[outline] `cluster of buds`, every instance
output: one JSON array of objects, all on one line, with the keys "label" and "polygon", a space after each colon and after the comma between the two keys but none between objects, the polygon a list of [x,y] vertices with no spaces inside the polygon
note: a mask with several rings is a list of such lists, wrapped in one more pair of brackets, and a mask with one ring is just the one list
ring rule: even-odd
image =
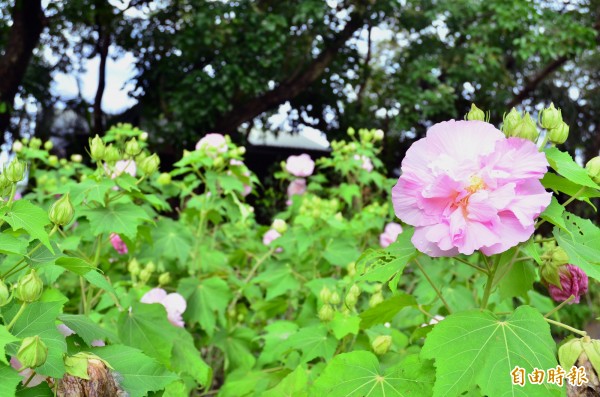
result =
[{"label": "cluster of buds", "polygon": [[504,120],[502,130],[507,137],[516,137],[529,140],[533,142],[536,142],[539,136],[539,132],[536,124],[527,112],[524,117],[514,107],[509,113],[504,115]]},{"label": "cluster of buds", "polygon": [[375,291],[371,296],[369,300],[369,307],[374,307],[383,302],[384,298],[382,288],[382,284],[376,284],[375,287]]},{"label": "cluster of buds", "polygon": [[360,288],[355,284],[353,284],[348,290],[348,291],[345,297],[344,302],[346,306],[348,309],[352,309],[355,307],[361,292]]},{"label": "cluster of buds", "polygon": [[29,272],[21,277],[13,288],[13,293],[15,298],[20,301],[24,303],[31,303],[37,301],[41,297],[44,287],[43,282],[35,270],[36,269],[31,269]]},{"label": "cluster of buds", "polygon": [[318,315],[319,319],[327,322],[332,320],[336,311],[334,307],[341,303],[341,297],[337,291],[331,291],[328,287],[323,287],[319,294],[319,299],[323,304],[319,310]]},{"label": "cluster of buds", "polygon": [[151,261],[146,264],[146,266],[139,271],[139,278],[141,282],[141,283],[146,284],[151,278],[154,272],[156,272],[157,268],[155,264]]},{"label": "cluster of buds", "polygon": [[323,199],[317,196],[313,195],[306,195],[305,199],[302,202],[299,211],[303,214],[310,215],[315,218],[320,218],[328,216],[334,216],[338,211],[340,206],[340,202],[337,198],[329,199]]},{"label": "cluster of buds", "polygon": [[465,115],[465,119],[470,121],[475,120],[480,121],[489,122],[490,116],[490,112],[485,112],[477,107],[474,103],[473,105],[472,103],[470,111]]},{"label": "cluster of buds", "polygon": [[[97,162],[105,161],[111,168],[126,159],[126,164],[136,164],[138,169],[145,175],[150,175],[158,170],[160,163],[159,157],[155,154],[149,156],[144,153],[142,147],[138,142],[135,137],[125,143],[124,155],[117,148],[111,144],[107,146],[100,137],[97,135],[89,140],[90,150],[89,149],[90,157]],[[141,134],[139,139],[144,141]]]},{"label": "cluster of buds", "polygon": [[548,140],[554,144],[561,144],[565,142],[569,134],[569,126],[563,121],[562,117],[561,110],[554,107],[553,102],[549,107],[542,110],[540,114],[540,125],[544,128],[548,130]]},{"label": "cluster of buds", "polygon": [[[375,129],[370,130],[366,129],[359,129],[358,134],[360,141],[364,143],[371,142],[375,142],[382,141],[385,135],[383,131],[380,129],[375,130]],[[354,137],[356,134],[356,130],[350,126],[347,131],[348,137]]]}]

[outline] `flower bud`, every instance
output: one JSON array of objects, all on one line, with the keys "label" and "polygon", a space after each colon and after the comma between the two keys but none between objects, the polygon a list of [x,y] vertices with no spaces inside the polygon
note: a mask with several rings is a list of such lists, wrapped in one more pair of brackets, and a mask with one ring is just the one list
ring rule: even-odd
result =
[{"label": "flower bud", "polygon": [[165,186],[170,184],[171,182],[171,175],[168,173],[161,173],[157,179],[157,183],[162,186]]},{"label": "flower bud", "polygon": [[345,298],[345,303],[347,307],[352,308],[355,306],[358,300],[358,295],[353,295],[355,294],[348,293]]},{"label": "flower bud", "polygon": [[332,306],[328,304],[325,304],[319,309],[318,316],[322,321],[330,321],[333,319],[335,312]]},{"label": "flower bud", "polygon": [[562,122],[558,126],[548,131],[549,137],[549,141],[554,144],[560,144],[564,143],[567,139],[569,134],[569,127],[566,123]]},{"label": "flower bud", "polygon": [[133,138],[125,143],[125,153],[133,157],[140,153],[141,149],[136,139],[134,138]]},{"label": "flower bud", "polygon": [[147,132],[142,132],[139,136],[140,141],[144,142],[148,140],[148,136],[149,136]]},{"label": "flower bud", "polygon": [[329,301],[332,305],[336,305],[340,304],[341,300],[340,296],[338,292],[335,291],[331,293],[331,295]]},{"label": "flower bud", "polygon": [[61,226],[68,225],[66,224],[70,223],[74,216],[74,208],[70,200],[69,192],[67,193],[54,203],[53,203],[48,212],[49,218],[54,224]]},{"label": "flower bud", "polygon": [[24,178],[25,174],[26,167],[25,163],[19,160],[15,157],[4,171],[4,173],[9,181],[15,183],[20,181]]},{"label": "flower bud", "polygon": [[239,156],[243,156],[246,152],[246,148],[243,146],[241,146],[237,148],[237,152]]},{"label": "flower bud", "polygon": [[569,304],[580,303],[580,297],[588,291],[588,277],[583,270],[576,266],[571,264],[567,264],[559,269],[560,279],[560,286],[550,284],[548,288],[550,295],[555,301],[560,302],[567,300],[572,295],[576,298]]},{"label": "flower bud", "polygon": [[154,262],[150,261],[146,266],[145,269],[152,273],[156,271],[156,264],[155,266]]},{"label": "flower bud", "polygon": [[465,118],[470,121],[474,120],[483,121],[488,121],[490,117],[486,117],[486,115],[484,111],[480,109],[474,104],[472,104],[471,107],[470,111],[465,115]]},{"label": "flower bud", "polygon": [[348,294],[354,295],[357,297],[359,296],[361,292],[359,287],[355,284],[353,284],[350,289],[349,288]]},{"label": "flower bud", "polygon": [[109,146],[105,147],[103,159],[108,163],[114,164],[115,163],[121,159],[121,156],[117,148],[115,148],[111,143]]},{"label": "flower bud", "polygon": [[33,149],[38,149],[42,146],[42,142],[41,139],[33,137],[29,142],[29,147]]},{"label": "flower bud", "polygon": [[9,300],[10,295],[9,290],[5,283],[1,280],[0,281],[0,307],[4,306],[8,303],[10,299]]},{"label": "flower bud", "polygon": [[11,186],[11,182],[7,179],[5,174],[3,173],[1,174],[0,175],[0,190],[6,189],[7,188]]},{"label": "flower bud", "polygon": [[508,134],[509,137],[516,137],[529,140],[535,142],[539,136],[539,132],[534,121],[530,117],[529,113],[526,113],[524,118],[515,126],[511,133]]},{"label": "flower bud", "polygon": [[129,262],[128,266],[128,270],[131,275],[136,276],[140,274],[141,268],[138,261],[134,258]]},{"label": "flower bud", "polygon": [[152,154],[151,156],[145,158],[139,162],[139,168],[144,174],[149,175],[157,171],[160,163],[160,159],[159,158],[156,154]]},{"label": "flower bud", "polygon": [[71,161],[75,163],[81,163],[83,159],[81,155],[79,154],[73,154],[71,157]]},{"label": "flower bud", "polygon": [[348,276],[353,277],[356,273],[356,266],[355,262],[352,262],[347,265],[346,269],[348,273]]},{"label": "flower bud", "polygon": [[12,148],[13,152],[17,153],[22,151],[23,147],[23,146],[22,142],[18,141],[15,141],[12,146]]},{"label": "flower bud", "polygon": [[382,293],[380,292],[376,292],[378,293],[373,294],[370,299],[369,302],[369,307],[373,307],[376,306],[384,301],[384,298]]},{"label": "flower bud", "polygon": [[543,128],[549,129],[554,129],[560,126],[563,121],[560,110],[554,107],[553,103],[551,103],[550,107],[543,109],[540,114],[541,123],[540,123]]},{"label": "flower bud", "polygon": [[213,162],[213,166],[217,168],[220,168],[224,166],[224,162],[223,158],[220,157],[216,157]]},{"label": "flower bud", "polygon": [[353,137],[355,135],[355,131],[354,128],[350,127],[351,128],[348,128],[347,132],[348,136]]},{"label": "flower bud", "polygon": [[272,228],[276,230],[278,233],[282,234],[286,232],[288,227],[286,222],[283,220],[278,218],[274,220],[272,224]]},{"label": "flower bud", "polygon": [[59,161],[58,157],[55,155],[50,155],[48,158],[48,164],[51,166],[55,167],[58,165]]},{"label": "flower bud", "polygon": [[158,278],[158,282],[160,286],[169,284],[171,280],[170,273],[168,272],[167,272],[160,274],[160,276]]},{"label": "flower bud", "polygon": [[374,352],[378,355],[382,355],[388,352],[389,348],[391,347],[392,341],[392,337],[388,335],[378,335],[373,341],[371,345],[372,348]]},{"label": "flower bud", "polygon": [[100,161],[104,159],[105,153],[105,146],[101,138],[97,135],[96,134],[94,138],[89,139],[90,153],[91,158],[95,161]]},{"label": "flower bud", "polygon": [[569,256],[568,255],[564,249],[560,247],[556,247],[550,252],[552,264],[557,267],[567,264],[569,260]]},{"label": "flower bud", "polygon": [[17,358],[24,368],[35,368],[45,363],[48,355],[48,348],[37,334],[36,336],[24,338],[18,351]]},{"label": "flower bud", "polygon": [[149,281],[152,275],[152,271],[151,273],[148,269],[142,269],[139,274],[139,277],[142,282],[145,283]]},{"label": "flower bud", "polygon": [[375,141],[381,141],[383,140],[385,135],[384,136],[384,131],[380,129],[376,130],[375,129],[373,136]]},{"label": "flower bud", "polygon": [[63,166],[67,165],[67,160],[65,158],[61,158],[59,161],[59,164]]},{"label": "flower bud", "polygon": [[512,134],[518,124],[521,122],[522,118],[521,114],[513,107],[509,113],[504,115],[503,122],[502,130],[506,136],[514,136]]},{"label": "flower bud", "polygon": [[34,269],[32,269],[29,273],[21,277],[14,288],[14,296],[19,300],[23,302],[28,303],[34,302],[38,300],[42,294],[43,290],[43,282]]},{"label": "flower bud", "polygon": [[52,141],[48,140],[50,141],[46,141],[43,146],[45,150],[49,151],[53,149],[54,146]]},{"label": "flower bud", "polygon": [[326,287],[323,287],[320,292],[319,295],[320,300],[325,304],[328,304],[330,301],[332,294],[330,290]]},{"label": "flower bud", "polygon": [[588,174],[593,181],[599,184],[600,184],[600,156],[596,156],[587,162],[585,168]]}]

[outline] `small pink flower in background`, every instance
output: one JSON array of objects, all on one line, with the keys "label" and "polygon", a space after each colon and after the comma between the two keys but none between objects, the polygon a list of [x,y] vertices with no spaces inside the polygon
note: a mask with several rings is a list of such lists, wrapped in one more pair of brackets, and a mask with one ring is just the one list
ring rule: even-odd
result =
[{"label": "small pink flower in background", "polygon": [[403,230],[400,224],[394,222],[390,222],[385,226],[384,231],[380,236],[380,243],[381,247],[385,248],[394,242],[395,242],[399,234],[401,234]]},{"label": "small pink flower in background", "polygon": [[16,192],[13,199],[14,201],[22,199],[22,195],[21,192]]},{"label": "small pink flower in background", "polygon": [[539,181],[546,174],[548,163],[546,158],[531,141],[518,138],[505,138],[504,134],[490,124],[479,121],[452,121],[434,124],[427,132],[426,137],[414,143],[408,150],[402,164],[402,174],[392,190],[392,199],[396,215],[404,222],[416,227],[412,240],[417,249],[433,257],[472,254],[476,249],[488,256],[505,251],[521,242],[528,240],[534,231],[535,218],[549,205],[551,197]]},{"label": "small pink flower in background", "polygon": [[102,340],[94,340],[91,342],[91,346],[94,347],[101,347],[106,346],[105,342]]},{"label": "small pink flower in background", "polygon": [[306,177],[312,175],[314,169],[315,163],[308,154],[300,154],[302,155],[288,157],[286,164],[286,170],[291,174],[297,177]]},{"label": "small pink flower in background", "polygon": [[[58,331],[64,336],[67,337],[71,335],[76,334],[76,332],[69,328],[67,325],[63,324],[59,324],[57,327]],[[100,347],[105,346],[105,342],[102,340],[94,340],[90,343],[92,347]]]},{"label": "small pink flower in background", "polygon": [[202,138],[198,141],[195,147],[196,150],[200,150],[204,148],[215,148],[218,152],[223,153],[227,151],[227,143],[225,138],[222,134],[214,133],[209,133]]},{"label": "small pink flower in background", "polygon": [[124,173],[126,173],[134,177],[136,176],[137,167],[134,160],[120,160],[115,163],[113,168],[112,173],[109,167],[105,162],[104,167],[106,172],[110,174],[111,179],[114,179]]},{"label": "small pink flower in background", "polygon": [[[263,244],[267,246],[271,245],[272,242],[280,237],[281,237],[281,235],[277,230],[273,229],[269,229],[263,236]],[[275,252],[281,252],[284,250],[280,247],[278,247]]]},{"label": "small pink flower in background", "polygon": [[[30,388],[37,386],[46,380],[45,376],[35,374],[29,382],[26,387]],[[26,368],[18,373],[23,377],[22,383],[24,384],[30,377],[34,372],[31,368]],[[18,371],[18,370],[22,368],[22,365],[19,360],[15,357],[10,357],[10,363],[11,367]]]},{"label": "small pink flower in background", "polygon": [[429,322],[421,324],[421,327],[425,327],[429,325],[433,325],[437,324],[443,320],[445,319],[445,317],[440,315],[436,315],[432,318],[431,318]]},{"label": "small pink flower in background", "polygon": [[148,304],[158,303],[164,306],[167,312],[168,321],[175,326],[183,328],[185,324],[182,318],[182,314],[186,311],[187,304],[183,296],[178,293],[172,293],[168,294],[163,288],[154,288],[143,295],[140,302]]},{"label": "small pink flower in background", "polygon": [[368,172],[371,172],[373,169],[373,165],[371,160],[368,156],[355,154],[354,157],[355,160],[360,161],[362,162],[361,167]]},{"label": "small pink flower in background", "polygon": [[[243,196],[245,197],[252,192],[252,186],[243,184],[244,189],[242,193]],[[244,164],[242,161],[234,159],[230,159],[230,164],[234,166],[244,166]],[[243,173],[244,176],[249,177],[250,177],[250,173],[249,170]]]},{"label": "small pink flower in background", "polygon": [[568,304],[580,303],[580,297],[588,291],[588,277],[583,270],[576,266],[571,264],[567,264],[560,268],[560,281],[562,289],[552,284],[551,283],[548,287],[550,295],[555,301],[561,302],[567,300],[572,295],[576,298]]},{"label": "small pink flower in background", "polygon": [[126,245],[117,233],[111,233],[110,238],[111,243],[116,251],[120,254],[126,254],[128,253],[128,249]]},{"label": "small pink flower in background", "polygon": [[290,184],[287,189],[287,193],[289,201],[289,205],[291,205],[291,200],[292,196],[297,195],[302,195],[305,193],[307,185],[306,184],[306,179],[301,178],[297,178],[290,182]]}]

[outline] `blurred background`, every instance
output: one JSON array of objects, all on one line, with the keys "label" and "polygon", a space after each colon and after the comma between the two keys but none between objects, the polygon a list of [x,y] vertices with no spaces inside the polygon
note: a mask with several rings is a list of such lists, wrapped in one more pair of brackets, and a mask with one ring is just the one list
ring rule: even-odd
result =
[{"label": "blurred background", "polygon": [[56,154],[84,153],[88,138],[119,122],[131,123],[149,132],[151,147],[160,154],[164,170],[209,131],[225,133],[248,148],[248,166],[261,176],[269,173],[270,166],[293,152],[307,151],[315,156],[327,153],[330,141],[344,136],[348,127],[383,129],[385,136],[382,158],[391,177],[395,174],[406,149],[435,122],[464,116],[472,102],[491,113],[491,122],[498,125],[512,106],[535,113],[551,102],[563,110],[563,118],[572,128],[566,147],[582,163],[600,152],[600,88],[600,0],[467,0],[445,1],[423,0],[186,0],[182,1],[102,0],[43,1],[39,0],[0,1],[0,145],[7,151],[15,138],[35,136],[54,141]]}]

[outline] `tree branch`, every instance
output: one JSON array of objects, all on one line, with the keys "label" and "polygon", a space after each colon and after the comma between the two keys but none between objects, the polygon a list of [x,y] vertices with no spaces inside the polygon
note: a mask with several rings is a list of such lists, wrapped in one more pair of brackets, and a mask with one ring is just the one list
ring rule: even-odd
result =
[{"label": "tree branch", "polygon": [[527,81],[523,88],[519,91],[507,105],[507,109],[511,109],[511,108],[516,106],[529,97],[530,94],[536,89],[539,84],[551,74],[558,69],[564,65],[570,58],[566,56],[562,56],[548,64],[547,66],[538,73]]}]

